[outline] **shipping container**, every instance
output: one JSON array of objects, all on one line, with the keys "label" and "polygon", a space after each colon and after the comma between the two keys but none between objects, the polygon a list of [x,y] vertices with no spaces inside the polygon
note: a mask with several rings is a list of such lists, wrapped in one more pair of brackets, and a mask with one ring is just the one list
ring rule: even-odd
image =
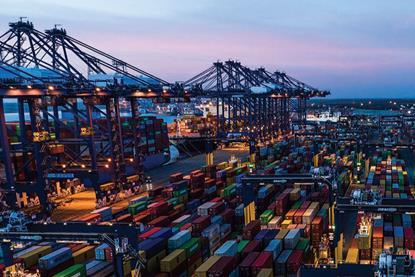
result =
[{"label": "shipping container", "polygon": [[179,265],[186,261],[186,251],[183,249],[177,249],[165,257],[160,261],[160,270],[163,272],[171,272],[176,269]]},{"label": "shipping container", "polygon": [[54,275],[54,277],[86,277],[86,269],[84,264],[74,264],[68,268]]},{"label": "shipping container", "polygon": [[38,262],[39,263],[39,267],[44,270],[48,270],[53,268],[64,262],[69,260],[72,259],[72,253],[71,249],[67,247],[64,247],[59,249],[40,258]]},{"label": "shipping container", "polygon": [[243,259],[239,265],[240,272],[240,276],[243,277],[249,277],[254,275],[254,274],[251,269],[252,264],[254,263],[260,254],[260,252],[249,252],[245,258]]},{"label": "shipping container", "polygon": [[209,269],[222,257],[216,256],[211,256],[202,264],[195,270],[195,276],[198,277],[207,277],[208,275],[208,273]]}]

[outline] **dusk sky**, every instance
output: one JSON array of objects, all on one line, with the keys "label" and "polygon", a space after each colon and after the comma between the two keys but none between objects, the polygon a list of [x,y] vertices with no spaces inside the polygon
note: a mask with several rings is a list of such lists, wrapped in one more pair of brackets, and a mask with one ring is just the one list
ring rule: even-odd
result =
[{"label": "dusk sky", "polygon": [[415,2],[410,0],[346,0],[267,0],[259,1],[237,0],[153,0],[149,1],[135,0],[108,1],[104,0],[69,0],[65,1],[47,0],[2,0],[0,12],[1,34],[7,30],[7,23],[18,20],[19,16],[26,16],[40,30],[50,28],[55,24],[61,24],[70,35],[109,53],[168,81],[186,80],[207,68],[216,60],[236,59],[251,67],[265,66],[270,71],[278,69],[318,88],[331,90],[333,97],[415,97]]}]

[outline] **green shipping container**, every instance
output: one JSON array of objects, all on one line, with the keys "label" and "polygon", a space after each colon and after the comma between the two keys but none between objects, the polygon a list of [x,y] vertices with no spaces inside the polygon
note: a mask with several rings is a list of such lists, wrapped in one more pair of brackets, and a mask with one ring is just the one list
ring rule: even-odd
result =
[{"label": "green shipping container", "polygon": [[230,185],[224,188],[223,192],[223,196],[225,197],[229,197],[230,196],[236,192],[236,184],[231,184],[233,185]]},{"label": "green shipping container", "polygon": [[298,201],[293,204],[291,209],[299,209],[301,207],[302,203],[300,200]]},{"label": "green shipping container", "polygon": [[305,238],[300,238],[300,239],[297,244],[295,249],[297,250],[301,250],[305,251],[307,250],[309,246],[310,240]]},{"label": "green shipping container", "polygon": [[86,269],[84,264],[76,264],[64,270],[57,274],[53,276],[55,277],[86,277]]},{"label": "green shipping container", "polygon": [[179,204],[178,198],[174,197],[175,198],[172,198],[166,201],[169,203],[173,205],[174,206],[178,204]]},{"label": "green shipping container", "polygon": [[145,209],[147,205],[146,201],[141,201],[139,202],[138,202],[129,206],[128,209],[129,213],[132,215],[134,215],[141,211]]},{"label": "green shipping container", "polygon": [[260,216],[261,224],[264,225],[269,224],[267,223],[271,220],[274,215],[274,214],[272,210],[265,210]]},{"label": "green shipping container", "polygon": [[190,257],[199,250],[201,246],[199,238],[192,238],[179,248],[182,249],[184,249],[186,252],[186,257],[188,258]]},{"label": "green shipping container", "polygon": [[238,243],[237,248],[237,252],[240,253],[244,250],[244,248],[248,245],[250,241],[248,240],[242,240]]}]

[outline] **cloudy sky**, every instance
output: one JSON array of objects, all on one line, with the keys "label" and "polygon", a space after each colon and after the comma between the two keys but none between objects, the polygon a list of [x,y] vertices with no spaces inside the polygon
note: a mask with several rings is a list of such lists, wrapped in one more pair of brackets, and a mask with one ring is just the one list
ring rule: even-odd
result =
[{"label": "cloudy sky", "polygon": [[70,35],[169,81],[186,80],[210,66],[215,60],[237,59],[247,65],[254,67],[263,66],[270,70],[278,69],[319,88],[332,90],[332,97],[415,97],[415,2],[411,0],[346,0],[264,0],[260,1],[244,0],[116,0],[72,0],[68,1],[44,0],[1,0],[0,19],[0,32],[6,32],[8,22],[16,21],[22,15],[34,22],[36,28],[43,30],[60,23]]}]

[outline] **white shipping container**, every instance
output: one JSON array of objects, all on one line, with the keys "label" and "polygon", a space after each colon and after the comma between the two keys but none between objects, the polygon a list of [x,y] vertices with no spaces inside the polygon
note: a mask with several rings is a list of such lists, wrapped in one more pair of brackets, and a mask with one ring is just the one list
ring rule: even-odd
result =
[{"label": "white shipping container", "polygon": [[100,214],[101,218],[103,221],[107,221],[112,219],[112,208],[110,207],[103,207],[105,208],[98,209],[91,212],[91,213],[96,214]]},{"label": "white shipping container", "polygon": [[313,208],[315,209],[307,209],[304,213],[302,217],[302,223],[305,224],[311,224],[312,221],[317,213],[317,208]]},{"label": "white shipping container", "polygon": [[172,224],[173,226],[176,225],[180,224],[187,220],[190,220],[188,219],[192,216],[190,215],[184,215],[180,217],[173,221]]},{"label": "white shipping container", "polygon": [[282,217],[280,216],[276,216],[272,218],[268,223],[268,229],[278,229],[279,226],[282,221]]},{"label": "white shipping container", "polygon": [[203,204],[198,207],[197,212],[198,210],[198,215],[201,216],[206,216],[208,215],[208,211],[210,207],[214,206],[214,205],[218,203],[211,202],[207,202]]}]

